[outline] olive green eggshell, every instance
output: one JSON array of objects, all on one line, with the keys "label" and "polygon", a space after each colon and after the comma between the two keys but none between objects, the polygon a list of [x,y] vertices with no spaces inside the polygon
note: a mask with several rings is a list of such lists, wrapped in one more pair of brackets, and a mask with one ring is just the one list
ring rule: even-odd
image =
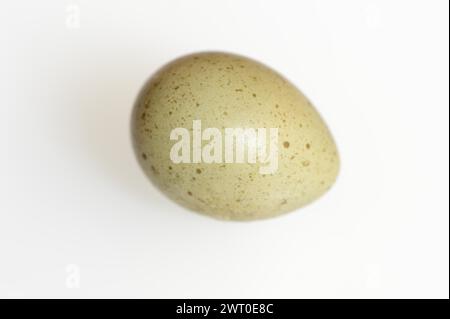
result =
[{"label": "olive green eggshell", "polygon": [[[335,181],[339,170],[339,158],[335,143],[326,125],[314,107],[301,91],[275,71],[260,63],[245,57],[227,53],[205,52],[181,57],[163,67],[146,83],[135,104],[132,117],[132,136],[135,150],[140,164],[146,174],[160,190],[170,198],[187,208],[216,218],[232,220],[253,220],[271,217],[300,208],[316,199],[326,192]],[[174,163],[169,154],[176,141],[170,139],[172,130],[181,127],[193,132],[193,120],[201,120],[201,128],[216,128],[225,135],[225,128],[278,128],[278,169],[270,174],[261,174],[260,168],[264,163],[206,162]],[[203,141],[201,147],[209,142]]]}]

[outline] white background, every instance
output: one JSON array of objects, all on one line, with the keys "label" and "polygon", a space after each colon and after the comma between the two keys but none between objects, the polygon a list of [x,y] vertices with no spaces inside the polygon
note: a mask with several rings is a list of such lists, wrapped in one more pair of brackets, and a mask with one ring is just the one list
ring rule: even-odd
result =
[{"label": "white background", "polygon": [[[45,1],[2,1],[0,11],[0,297],[103,297],[200,298],[227,297],[350,298],[449,297],[449,78],[448,1],[360,1],[225,1],[198,0],[182,1]],[[310,206],[280,218],[252,223],[221,222],[192,213],[169,201],[149,183],[135,161],[129,138],[129,120],[132,104],[143,83],[161,65],[181,55],[200,50],[222,50],[250,56],[278,70],[303,90],[313,101],[333,132],[341,154],[342,168],[338,182],[328,194]]]}]

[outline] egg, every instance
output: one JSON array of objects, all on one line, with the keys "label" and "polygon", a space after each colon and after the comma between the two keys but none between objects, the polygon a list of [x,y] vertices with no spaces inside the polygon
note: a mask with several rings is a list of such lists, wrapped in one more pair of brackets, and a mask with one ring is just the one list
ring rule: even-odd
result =
[{"label": "egg", "polygon": [[338,174],[340,163],[336,145],[329,130],[320,115],[305,95],[284,77],[270,68],[256,61],[239,55],[217,52],[201,52],[176,59],[163,67],[147,81],[137,99],[133,109],[131,130],[134,147],[140,165],[147,176],[161,191],[174,201],[191,210],[216,218],[228,220],[253,220],[269,218],[293,211],[310,203],[325,193],[334,183]]}]

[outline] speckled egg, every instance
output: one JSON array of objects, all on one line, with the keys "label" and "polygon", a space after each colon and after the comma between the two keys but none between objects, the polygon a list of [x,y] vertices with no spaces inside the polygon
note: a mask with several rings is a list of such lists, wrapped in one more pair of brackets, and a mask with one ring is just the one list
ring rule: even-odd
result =
[{"label": "speckled egg", "polygon": [[185,56],[173,61],[162,68],[146,83],[135,104],[132,117],[132,136],[135,150],[140,164],[146,174],[163,193],[183,206],[206,215],[226,220],[252,220],[272,217],[300,208],[324,194],[335,182],[339,169],[339,158],[335,143],[326,125],[309,100],[292,84],[278,73],[263,64],[242,56],[226,53],[206,52]]}]

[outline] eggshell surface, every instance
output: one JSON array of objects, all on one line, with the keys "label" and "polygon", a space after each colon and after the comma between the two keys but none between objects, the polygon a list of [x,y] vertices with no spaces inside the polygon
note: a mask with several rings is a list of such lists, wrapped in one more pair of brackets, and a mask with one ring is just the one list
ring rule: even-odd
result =
[{"label": "eggshell surface", "polygon": [[[302,207],[324,194],[335,182],[340,166],[336,145],[326,125],[317,111],[301,91],[279,74],[263,64],[242,56],[217,52],[204,52],[181,57],[163,67],[146,83],[135,104],[132,117],[132,135],[134,148],[140,164],[146,174],[157,187],[170,198],[188,209],[217,218],[231,220],[252,220],[273,217]],[[254,128],[277,129],[277,169],[268,174],[261,174],[261,167],[269,165],[261,156],[260,161],[240,163],[225,160],[225,143],[227,128]],[[221,150],[223,160],[210,163],[194,157],[194,123],[201,123],[201,131],[212,127],[223,136]],[[185,128],[190,134],[190,145],[189,162],[174,162],[170,154],[178,140],[170,139],[175,128]],[[248,140],[236,139],[235,144],[243,143],[248,147]],[[205,147],[210,141],[200,140],[200,147]],[[264,142],[269,153],[270,142],[268,138]]]}]

